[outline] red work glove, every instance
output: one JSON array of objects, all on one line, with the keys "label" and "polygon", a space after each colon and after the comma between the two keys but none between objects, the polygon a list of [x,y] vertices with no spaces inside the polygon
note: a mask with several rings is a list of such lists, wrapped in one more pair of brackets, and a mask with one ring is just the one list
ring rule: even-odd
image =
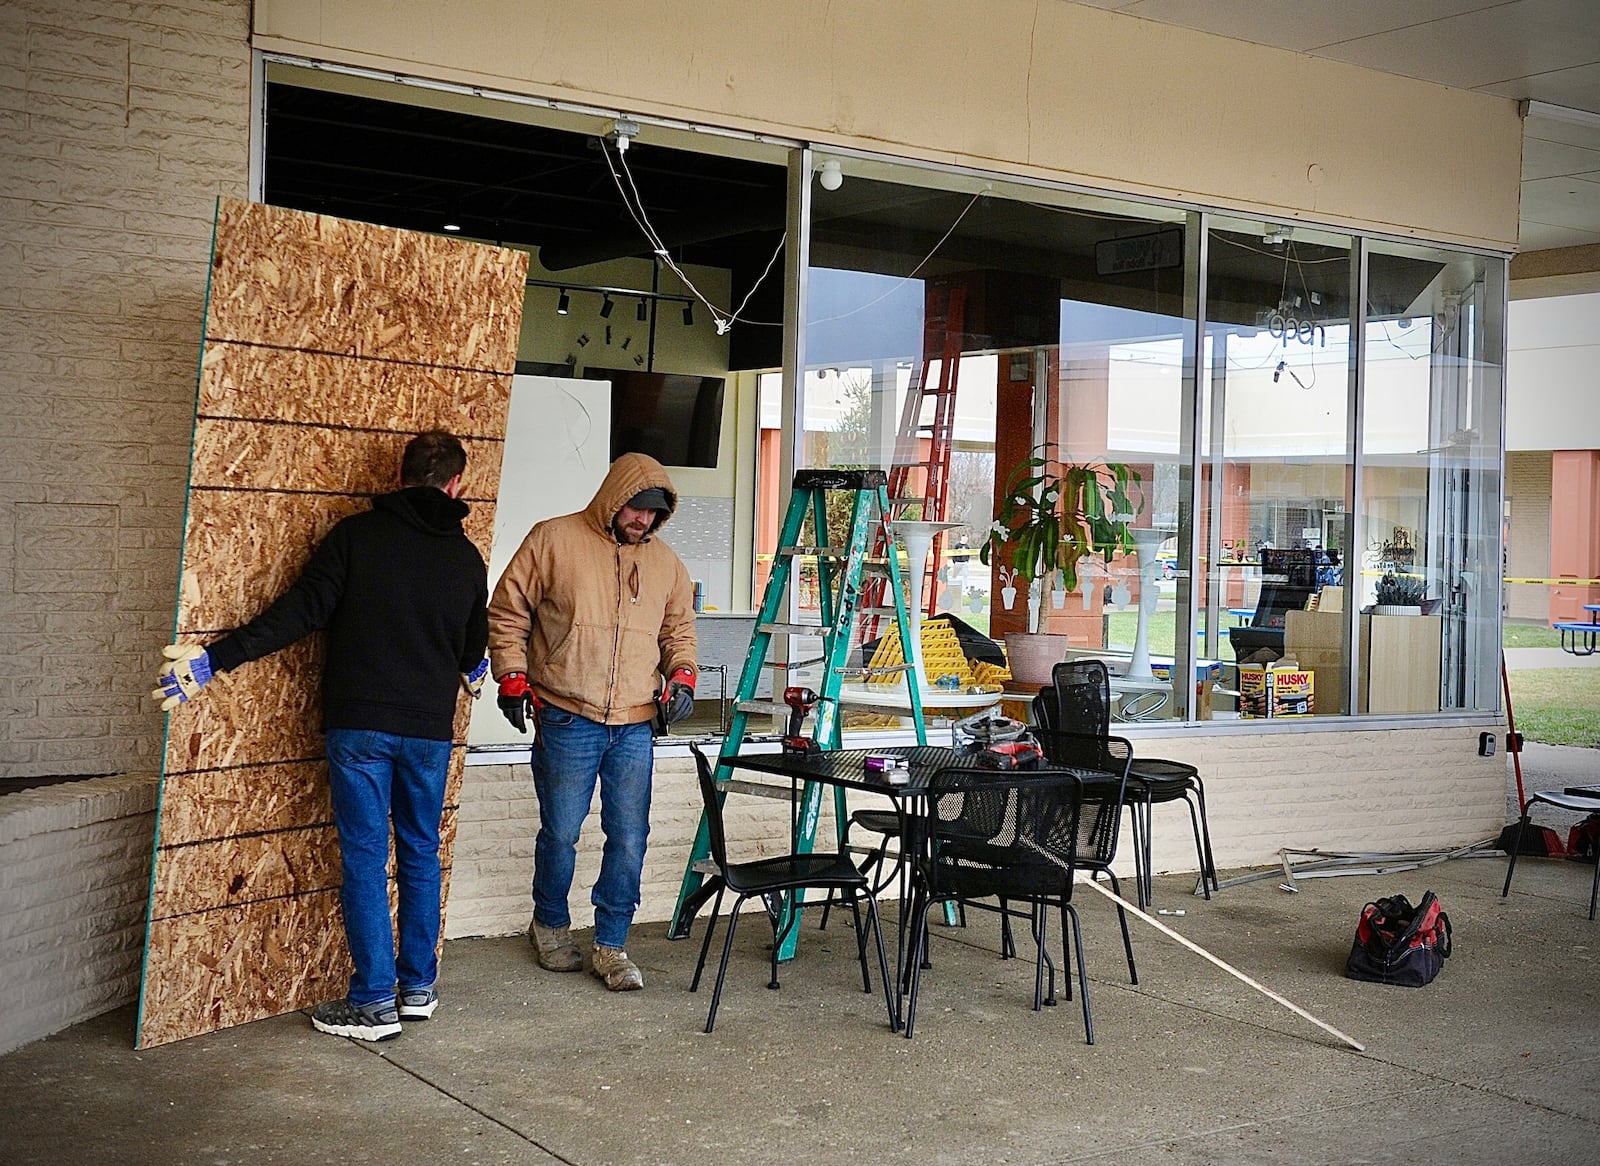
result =
[{"label": "red work glove", "polygon": [[527,732],[527,720],[533,718],[536,737],[538,728],[537,717],[538,711],[543,707],[543,703],[528,683],[526,674],[522,672],[510,672],[499,678],[497,702],[500,709],[514,728],[523,733]]},{"label": "red work glove", "polygon": [[686,667],[679,667],[671,674],[660,698],[663,709],[663,717],[667,724],[673,724],[689,716],[693,710],[696,678],[694,672]]}]

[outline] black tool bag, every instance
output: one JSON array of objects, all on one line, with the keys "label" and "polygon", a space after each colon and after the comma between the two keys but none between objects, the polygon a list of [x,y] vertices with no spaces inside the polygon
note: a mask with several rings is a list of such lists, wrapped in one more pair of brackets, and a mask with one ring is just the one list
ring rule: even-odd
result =
[{"label": "black tool bag", "polygon": [[1348,978],[1394,985],[1417,987],[1431,983],[1452,951],[1450,920],[1431,890],[1426,893],[1415,908],[1403,894],[1382,898],[1367,904],[1361,914],[1345,973]]}]

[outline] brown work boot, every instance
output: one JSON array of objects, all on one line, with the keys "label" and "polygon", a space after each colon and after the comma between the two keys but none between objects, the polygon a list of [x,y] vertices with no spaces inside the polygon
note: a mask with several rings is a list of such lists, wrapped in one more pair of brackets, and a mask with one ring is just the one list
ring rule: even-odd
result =
[{"label": "brown work boot", "polygon": [[538,924],[536,920],[530,920],[529,935],[530,941],[534,948],[538,964],[544,969],[559,972],[571,972],[580,970],[583,964],[581,952],[573,940],[568,926],[548,928]]},{"label": "brown work boot", "polygon": [[642,989],[644,985],[641,971],[628,956],[624,949],[605,947],[595,944],[591,952],[591,972],[604,981],[610,991],[626,991]]}]

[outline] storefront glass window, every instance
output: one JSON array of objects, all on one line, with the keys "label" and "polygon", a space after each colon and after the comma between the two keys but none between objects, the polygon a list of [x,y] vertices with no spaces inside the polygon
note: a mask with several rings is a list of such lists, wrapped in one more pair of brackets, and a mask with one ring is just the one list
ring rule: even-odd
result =
[{"label": "storefront glass window", "polygon": [[1217,220],[1209,236],[1204,357],[1201,372],[1201,521],[1198,534],[1206,584],[1200,603],[1208,653],[1226,661],[1232,700],[1240,716],[1299,716],[1342,714],[1346,658],[1343,615],[1348,567],[1344,533],[1354,455],[1349,437],[1351,244],[1347,236],[1267,223]]},{"label": "storefront glass window", "polygon": [[1442,709],[1495,709],[1498,697],[1499,514],[1504,262],[1427,248],[1379,243],[1370,247],[1365,357],[1362,510],[1356,523],[1362,648],[1357,710],[1372,713],[1432,712]]}]

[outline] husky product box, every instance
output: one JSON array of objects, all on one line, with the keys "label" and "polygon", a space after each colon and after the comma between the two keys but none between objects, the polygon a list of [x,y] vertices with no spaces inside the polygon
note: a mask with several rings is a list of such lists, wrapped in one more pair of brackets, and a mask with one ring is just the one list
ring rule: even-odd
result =
[{"label": "husky product box", "polygon": [[1268,669],[1267,680],[1270,707],[1268,714],[1272,718],[1286,717],[1309,716],[1314,714],[1314,673],[1296,664],[1288,667],[1275,665]]},{"label": "husky product box", "polygon": [[1239,669],[1239,714],[1241,718],[1263,718],[1309,716],[1314,714],[1314,673],[1293,662],[1285,664],[1259,665],[1241,665]]}]

